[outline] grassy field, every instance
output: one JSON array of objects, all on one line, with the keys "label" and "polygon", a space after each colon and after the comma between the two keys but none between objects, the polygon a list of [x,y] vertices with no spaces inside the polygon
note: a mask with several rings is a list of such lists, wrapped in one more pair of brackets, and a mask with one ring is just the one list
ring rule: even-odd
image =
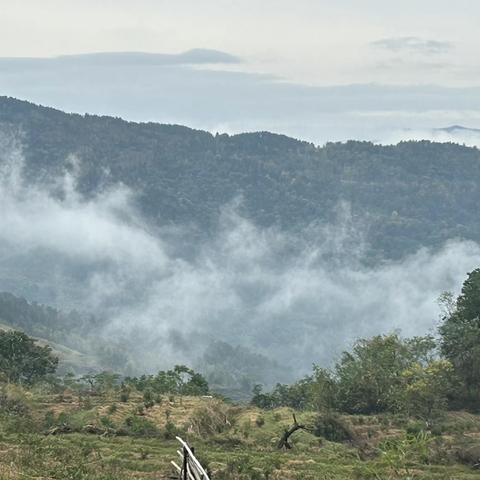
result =
[{"label": "grassy field", "polygon": [[9,396],[13,399],[10,413],[2,415],[0,430],[0,479],[70,479],[74,480],[141,479],[170,479],[173,471],[169,461],[176,460],[178,444],[173,437],[178,433],[195,447],[198,455],[216,479],[402,479],[480,479],[480,471],[473,466],[480,455],[480,417],[461,412],[448,414],[427,432],[419,421],[393,416],[340,416],[325,414],[320,417],[314,412],[297,412],[298,421],[308,427],[310,431],[298,431],[292,437],[293,449],[278,451],[277,444],[282,433],[292,422],[292,410],[284,408],[264,412],[252,407],[230,405],[214,398],[162,396],[151,408],[144,408],[142,396],[131,394],[127,401],[121,401],[118,394],[88,395],[79,396],[73,393],[60,395],[43,395],[12,388]]}]

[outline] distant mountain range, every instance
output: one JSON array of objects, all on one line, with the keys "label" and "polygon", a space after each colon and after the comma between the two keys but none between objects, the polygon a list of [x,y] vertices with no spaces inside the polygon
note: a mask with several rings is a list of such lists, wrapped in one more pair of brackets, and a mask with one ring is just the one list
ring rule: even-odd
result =
[{"label": "distant mountain range", "polygon": [[459,133],[469,132],[477,134],[480,134],[480,129],[470,128],[458,125],[453,125],[448,127],[442,128],[438,128],[434,130],[444,132],[450,133],[454,133],[461,132]]}]

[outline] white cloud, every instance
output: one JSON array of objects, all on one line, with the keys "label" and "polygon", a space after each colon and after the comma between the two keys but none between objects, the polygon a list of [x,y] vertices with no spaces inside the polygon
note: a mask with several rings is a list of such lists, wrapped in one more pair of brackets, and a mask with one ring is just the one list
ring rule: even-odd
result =
[{"label": "white cloud", "polygon": [[426,39],[413,36],[406,36],[402,37],[393,37],[385,38],[372,42],[371,45],[375,47],[388,50],[394,52],[399,52],[416,53],[424,55],[433,55],[445,53],[449,51],[453,48],[453,44],[451,42],[439,40]]},{"label": "white cloud", "polygon": [[[440,72],[424,71],[418,75],[418,82],[457,85],[476,84],[478,78],[472,67],[478,66],[476,51],[479,35],[477,26],[480,9],[478,2],[459,0],[453,4],[444,0],[403,1],[401,10],[390,3],[377,0],[354,1],[300,0],[294,3],[290,0],[239,1],[225,0],[184,1],[174,2],[139,0],[135,2],[45,0],[40,3],[33,0],[18,2],[3,1],[0,22],[0,56],[45,56],[106,51],[176,52],[196,48],[208,48],[228,51],[250,60],[243,68],[278,76],[306,84],[319,85],[375,82],[384,83],[399,82],[398,72],[379,72],[372,69],[376,54],[367,45],[380,38],[414,38],[443,43],[444,38],[458,46],[449,56],[467,69],[463,78],[458,78],[447,68]],[[428,44],[424,47],[434,48],[435,44]]]}]

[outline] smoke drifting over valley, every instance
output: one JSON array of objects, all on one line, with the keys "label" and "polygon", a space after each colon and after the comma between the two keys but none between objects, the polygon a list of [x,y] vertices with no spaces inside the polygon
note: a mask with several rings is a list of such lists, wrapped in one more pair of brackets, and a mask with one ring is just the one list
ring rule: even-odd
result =
[{"label": "smoke drifting over valley", "polygon": [[400,329],[406,335],[424,334],[433,331],[438,319],[437,297],[444,290],[458,290],[467,272],[479,265],[480,248],[476,243],[452,240],[436,251],[424,249],[397,262],[385,262],[372,266],[364,259],[365,235],[369,227],[367,218],[352,216],[347,202],[338,204],[336,221],[328,224],[314,224],[300,233],[288,233],[274,227],[261,229],[238,212],[243,198],[237,196],[221,210],[215,235],[200,242],[188,226],[161,228],[151,225],[133,206],[136,193],[121,185],[105,189],[87,200],[76,191],[75,173],[82,160],[71,156],[64,175],[35,186],[24,181],[21,145],[13,137],[4,136],[0,144],[0,204],[0,289],[67,310],[72,308],[93,313],[104,321],[103,336],[123,341],[147,371],[181,362],[196,363],[210,342],[218,340],[246,347],[282,364],[287,354],[292,374],[306,373],[313,362],[328,365],[357,337]]}]

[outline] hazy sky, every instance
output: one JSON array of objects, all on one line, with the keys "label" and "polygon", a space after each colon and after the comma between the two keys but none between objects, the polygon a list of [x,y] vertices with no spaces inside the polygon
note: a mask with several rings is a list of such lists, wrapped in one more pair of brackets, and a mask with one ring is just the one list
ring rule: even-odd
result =
[{"label": "hazy sky", "polygon": [[[178,0],[174,1],[152,0],[0,0],[0,93],[72,112],[112,115],[132,120],[185,124],[196,128],[231,133],[255,130],[269,130],[320,143],[331,140],[362,139],[388,143],[408,138],[425,138],[463,142],[480,146],[480,132],[443,132],[436,129],[457,124],[480,129],[480,28],[480,0],[405,0],[398,2],[375,0]],[[99,52],[110,52],[102,56],[85,55]]]},{"label": "hazy sky", "polygon": [[479,42],[480,1],[475,0],[403,0],[399,2],[380,0],[201,0],[41,0],[0,0],[0,56],[46,56],[103,51],[136,51],[176,53],[193,48],[219,49],[242,57],[246,63],[236,67],[243,70],[274,74],[298,82],[321,85],[377,82],[401,84],[431,83],[447,85],[476,85],[480,71]]}]

